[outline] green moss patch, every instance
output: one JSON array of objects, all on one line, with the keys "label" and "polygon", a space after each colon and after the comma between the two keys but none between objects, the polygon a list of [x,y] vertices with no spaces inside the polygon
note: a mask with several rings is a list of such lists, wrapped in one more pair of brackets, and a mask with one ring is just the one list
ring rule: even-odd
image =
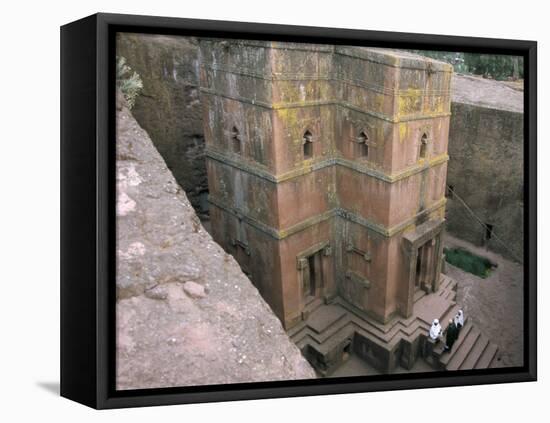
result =
[{"label": "green moss patch", "polygon": [[456,267],[482,278],[487,278],[492,269],[497,266],[488,259],[484,257],[481,257],[461,248],[445,248],[444,251],[446,261]]}]

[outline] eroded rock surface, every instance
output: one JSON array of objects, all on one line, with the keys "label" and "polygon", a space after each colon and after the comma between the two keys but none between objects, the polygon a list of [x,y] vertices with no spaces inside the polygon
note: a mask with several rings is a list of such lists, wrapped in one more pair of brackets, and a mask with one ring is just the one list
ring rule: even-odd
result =
[{"label": "eroded rock surface", "polygon": [[189,37],[148,34],[119,33],[117,40],[117,54],[126,58],[127,62],[140,76],[143,82],[143,90],[136,100],[132,113],[138,122],[147,132],[180,186],[184,189],[190,202],[203,219],[208,214],[208,205],[206,198],[208,188],[204,149],[204,137],[202,123],[202,108],[199,98],[198,75],[199,71],[198,48],[195,38]]},{"label": "eroded rock surface", "polygon": [[214,242],[202,226],[189,202],[144,130],[140,127],[126,108],[120,103],[117,115],[117,389],[131,389],[315,378],[315,374],[298,349],[288,338],[279,321],[241,270],[235,260]]},{"label": "eroded rock surface", "polygon": [[479,76],[469,75],[454,74],[452,82],[452,102],[473,105],[485,108],[501,110],[518,113],[523,113],[523,89],[520,83],[513,84],[509,82],[483,78]]},{"label": "eroded rock surface", "polygon": [[[510,82],[496,81],[473,76],[455,75],[452,82],[452,97],[448,152],[450,159],[448,164],[447,185],[451,187],[456,195],[449,197],[447,203],[447,230],[459,238],[480,246],[484,246],[510,259],[521,262],[523,257],[524,187],[524,136],[523,93],[520,88],[522,83],[515,83],[513,88]],[[479,221],[491,226],[484,227]]]}]

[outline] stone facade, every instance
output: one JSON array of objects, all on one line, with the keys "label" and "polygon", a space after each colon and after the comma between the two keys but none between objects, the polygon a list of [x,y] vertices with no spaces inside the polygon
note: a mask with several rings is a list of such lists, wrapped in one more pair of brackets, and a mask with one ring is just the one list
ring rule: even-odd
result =
[{"label": "stone facade", "polygon": [[304,319],[321,304],[340,298],[378,322],[384,323],[396,316],[412,316],[415,293],[437,291],[440,279],[447,165],[447,144],[449,128],[451,65],[398,51],[348,47],[253,41],[225,41],[201,38],[200,42],[200,86],[205,134],[212,234],[215,240],[233,255],[288,330]]}]

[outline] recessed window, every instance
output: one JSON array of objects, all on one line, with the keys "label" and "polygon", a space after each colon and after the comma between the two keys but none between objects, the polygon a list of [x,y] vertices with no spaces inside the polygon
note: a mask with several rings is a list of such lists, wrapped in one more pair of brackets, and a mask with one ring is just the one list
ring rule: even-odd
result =
[{"label": "recessed window", "polygon": [[486,228],[485,235],[485,241],[487,242],[491,239],[493,234],[493,230],[494,226],[490,224],[486,223],[485,224],[485,230]]},{"label": "recessed window", "polygon": [[367,158],[369,153],[369,146],[367,143],[369,139],[368,136],[365,131],[361,131],[358,136],[357,139],[358,149],[358,153],[359,157],[363,158]]},{"label": "recessed window", "polygon": [[237,128],[233,126],[231,133],[231,141],[233,152],[238,153],[242,152],[241,151],[241,140],[239,132]]},{"label": "recessed window", "polygon": [[312,133],[308,130],[304,133],[303,140],[303,153],[304,159],[308,159],[312,157],[313,155],[313,150]]},{"label": "recessed window", "polygon": [[427,153],[427,151],[428,137],[426,133],[424,133],[421,138],[420,149],[420,159],[424,159],[426,157]]}]

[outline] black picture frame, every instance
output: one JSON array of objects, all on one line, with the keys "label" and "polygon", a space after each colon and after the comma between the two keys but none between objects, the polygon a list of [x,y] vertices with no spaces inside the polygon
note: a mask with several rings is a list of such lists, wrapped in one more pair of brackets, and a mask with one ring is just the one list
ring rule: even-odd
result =
[{"label": "black picture frame", "polygon": [[[61,395],[97,409],[328,394],[532,381],[537,379],[537,303],[536,233],[537,45],[535,41],[526,41],[294,26],[111,14],[99,13],[61,27]],[[523,56],[525,69],[524,124],[525,190],[524,230],[526,234],[524,264],[525,275],[524,316],[524,367],[450,372],[325,379],[118,391],[114,390],[115,294],[115,179],[114,175],[115,105],[114,73],[115,59],[115,36],[116,32],[130,32],[234,38],[244,38],[382,47],[510,54]]]}]

